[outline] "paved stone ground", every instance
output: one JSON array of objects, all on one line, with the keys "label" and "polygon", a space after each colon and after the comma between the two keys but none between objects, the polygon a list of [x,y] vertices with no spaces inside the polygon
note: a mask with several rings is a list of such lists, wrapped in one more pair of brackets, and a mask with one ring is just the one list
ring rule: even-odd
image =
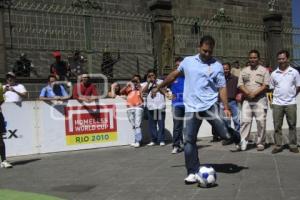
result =
[{"label": "paved stone ground", "polygon": [[11,160],[15,166],[11,169],[0,169],[0,188],[51,195],[65,199],[88,200],[153,200],[175,199],[184,200],[200,199],[205,200],[250,200],[254,199],[271,200],[298,200],[300,196],[300,154],[292,154],[288,150],[276,155],[272,155],[269,148],[262,152],[257,152],[255,148],[244,152],[231,152],[233,145],[223,146],[219,143],[209,143],[210,138],[206,138],[199,141],[199,154],[202,164],[212,164],[218,174],[218,186],[210,189],[199,188],[195,185],[185,185],[183,181],[186,175],[183,154],[171,155],[171,144],[164,147],[155,146],[151,147],[144,146],[138,149],[134,149],[126,146],[122,147],[69,152],[12,158]]}]

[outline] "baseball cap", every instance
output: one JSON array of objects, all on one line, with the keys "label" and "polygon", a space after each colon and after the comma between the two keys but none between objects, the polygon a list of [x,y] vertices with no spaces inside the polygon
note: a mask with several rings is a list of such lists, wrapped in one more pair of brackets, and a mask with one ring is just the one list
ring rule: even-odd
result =
[{"label": "baseball cap", "polygon": [[61,55],[60,51],[55,51],[52,53],[53,57],[61,57]]},{"label": "baseball cap", "polygon": [[14,77],[15,79],[16,75],[12,72],[8,72],[6,75],[6,77],[11,76],[9,77]]}]

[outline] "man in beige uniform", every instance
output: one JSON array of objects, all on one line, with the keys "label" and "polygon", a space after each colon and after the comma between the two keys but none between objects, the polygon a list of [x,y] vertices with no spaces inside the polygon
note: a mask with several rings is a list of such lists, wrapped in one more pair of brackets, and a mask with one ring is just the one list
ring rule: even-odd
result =
[{"label": "man in beige uniform", "polygon": [[257,139],[256,143],[258,151],[264,151],[266,120],[267,108],[266,89],[268,88],[270,77],[269,73],[264,66],[259,65],[260,53],[256,50],[251,50],[249,53],[249,66],[245,67],[241,72],[239,77],[238,86],[240,90],[244,93],[245,99],[242,106],[241,127],[241,143],[237,147],[238,151],[239,150],[245,151],[247,149],[248,139],[251,129],[252,122],[252,118],[255,117],[257,125]]}]

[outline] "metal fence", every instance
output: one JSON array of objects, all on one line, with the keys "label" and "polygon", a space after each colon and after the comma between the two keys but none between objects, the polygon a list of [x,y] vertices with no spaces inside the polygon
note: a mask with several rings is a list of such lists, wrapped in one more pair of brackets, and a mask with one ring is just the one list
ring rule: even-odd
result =
[{"label": "metal fence", "polygon": [[20,52],[26,52],[28,56],[38,68],[38,72],[43,75],[49,74],[49,65],[54,61],[50,54],[54,50],[62,50],[64,58],[76,50],[79,50],[88,56],[90,62],[88,63],[89,71],[96,73],[101,73],[102,55],[104,51],[110,51],[114,57],[120,52],[121,60],[114,66],[116,78],[124,78],[129,77],[137,71],[138,66],[141,73],[145,73],[153,64],[154,60],[152,54],[153,48],[152,41],[151,16],[146,13],[118,12],[120,11],[84,9],[68,6],[65,4],[52,4],[51,1],[28,1],[15,0],[10,9],[5,9],[4,13],[6,44],[9,69],[18,57]]},{"label": "metal fence", "polygon": [[226,22],[220,22],[209,20],[204,20],[200,22],[198,18],[192,18],[176,17],[174,26],[175,42],[175,55],[190,55],[197,52],[197,48],[199,44],[201,36],[209,34],[215,38],[216,42],[215,52],[214,53],[216,57],[222,60],[229,62],[238,61],[245,64],[247,56],[249,50],[254,49],[259,50],[261,54],[263,59],[265,58],[266,49],[266,45],[264,39],[264,25],[259,25],[238,23]]},{"label": "metal fence", "polygon": [[300,67],[300,28],[298,27],[299,28],[293,27],[295,28],[284,28],[283,31],[283,44],[284,48],[288,50],[291,54],[291,60],[292,64],[296,67]]}]

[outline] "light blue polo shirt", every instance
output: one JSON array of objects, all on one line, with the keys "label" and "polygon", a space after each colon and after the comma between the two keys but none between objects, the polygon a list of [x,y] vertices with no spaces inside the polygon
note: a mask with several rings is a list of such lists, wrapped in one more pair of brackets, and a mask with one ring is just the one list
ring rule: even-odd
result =
[{"label": "light blue polo shirt", "polygon": [[273,93],[273,101],[272,103],[276,105],[289,105],[296,104],[296,101],[297,87],[300,87],[300,76],[298,71],[293,68],[289,66],[285,71],[282,71],[278,68],[274,71],[271,74],[269,87],[274,90]]},{"label": "light blue polo shirt", "polygon": [[213,58],[207,62],[203,62],[200,58],[198,53],[197,55],[193,56],[186,57],[180,64],[177,70],[183,73],[185,77],[183,98],[186,112],[195,112],[204,111],[210,108],[214,104],[218,101],[218,96],[219,88],[226,87],[226,82],[225,78],[222,64],[217,61]]}]

